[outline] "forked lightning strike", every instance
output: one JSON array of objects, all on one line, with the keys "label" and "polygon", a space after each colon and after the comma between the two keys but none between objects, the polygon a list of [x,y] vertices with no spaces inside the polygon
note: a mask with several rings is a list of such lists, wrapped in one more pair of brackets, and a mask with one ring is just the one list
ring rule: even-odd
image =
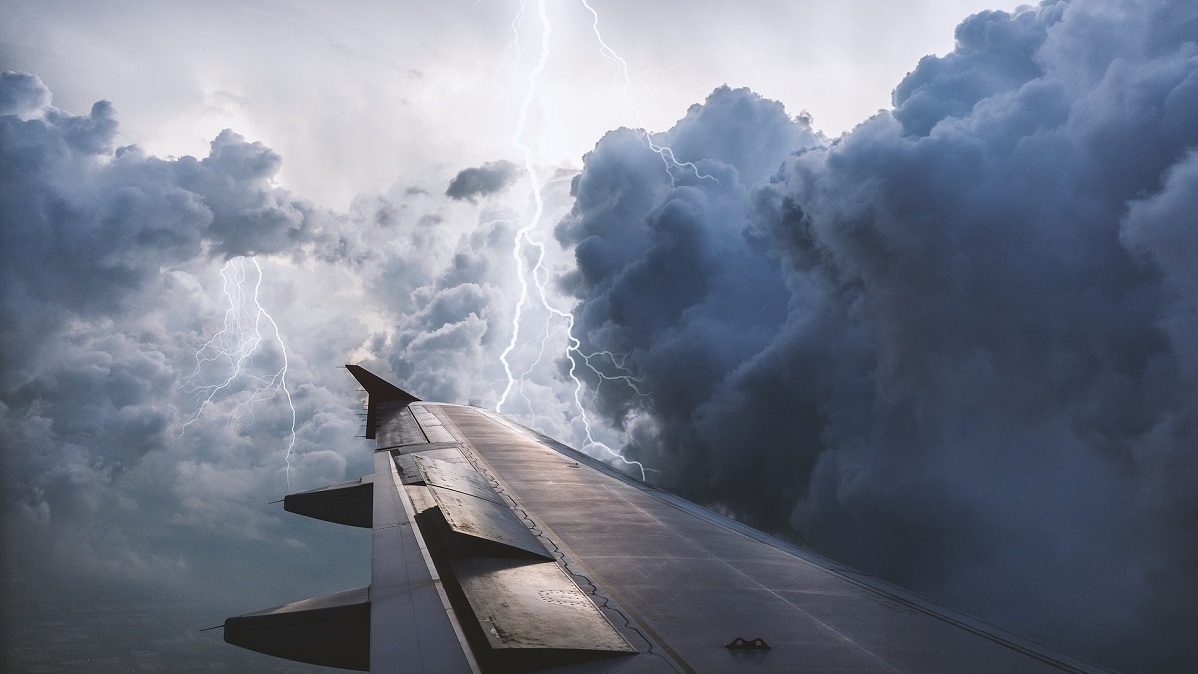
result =
[{"label": "forked lightning strike", "polygon": [[701,173],[696,165],[691,162],[679,162],[670,147],[657,144],[647,129],[639,110],[631,101],[628,92],[632,79],[632,73],[625,59],[607,44],[599,30],[599,15],[587,0],[579,0],[592,17],[592,29],[599,45],[601,55],[616,66],[615,78],[624,104],[632,113],[635,118],[635,128],[638,135],[648,148],[660,157],[673,184],[677,185],[676,169],[689,169],[699,180],[709,180],[720,183],[714,176]]},{"label": "forked lightning strike", "polygon": [[[512,253],[519,284],[519,293],[513,314],[511,339],[499,357],[508,381],[496,405],[496,411],[500,412],[517,384],[509,358],[519,342],[520,326],[529,297],[529,275],[536,289],[539,302],[550,316],[559,318],[566,323],[568,342],[565,354],[570,363],[569,375],[574,384],[573,400],[584,427],[586,445],[599,448],[620,463],[638,468],[643,481],[646,477],[646,468],[641,462],[625,458],[620,452],[595,439],[589,417],[582,403],[583,385],[576,372],[577,361],[575,353],[601,380],[622,380],[631,385],[636,381],[630,376],[609,377],[592,365],[590,359],[599,354],[586,355],[580,351],[581,343],[574,335],[574,318],[572,314],[558,309],[551,304],[546,286],[539,273],[548,278],[544,244],[532,237],[544,214],[543,187],[539,179],[531,148],[523,141],[529,112],[536,97],[539,79],[548,62],[552,30],[547,11],[546,0],[537,0],[537,15],[541,25],[540,50],[537,63],[527,76],[527,90],[521,105],[518,122],[512,136],[512,145],[521,153],[525,170],[531,184],[534,209],[532,216],[515,234]],[[523,2],[512,26],[517,33],[513,52],[519,53],[518,30],[527,7]],[[526,260],[526,254],[531,252],[534,258],[530,267]],[[521,375],[520,380],[541,360],[539,356],[532,366]],[[542,344],[542,352],[549,333],[546,329]],[[621,367],[613,355],[613,366]],[[584,6],[594,14],[594,10],[583,1]]]},{"label": "forked lightning strike", "polygon": [[[250,257],[256,276],[251,289],[247,288],[246,258],[235,258],[226,262],[221,271],[223,292],[228,303],[222,329],[196,351],[196,368],[179,384],[181,392],[198,394],[201,400],[195,415],[181,426],[178,437],[182,437],[187,427],[198,420],[206,408],[222,396],[243,395],[230,414],[229,424],[245,415],[252,417],[254,404],[272,399],[281,391],[286,398],[291,415],[291,430],[285,456],[287,487],[291,488],[292,454],[296,439],[296,411],[287,386],[288,356],[280,331],[273,318],[260,303],[259,294],[264,274],[256,258]],[[278,344],[282,363],[277,369],[263,368],[255,360],[255,356],[265,356],[264,346],[271,340]],[[269,325],[267,335],[263,334],[264,322]]]}]

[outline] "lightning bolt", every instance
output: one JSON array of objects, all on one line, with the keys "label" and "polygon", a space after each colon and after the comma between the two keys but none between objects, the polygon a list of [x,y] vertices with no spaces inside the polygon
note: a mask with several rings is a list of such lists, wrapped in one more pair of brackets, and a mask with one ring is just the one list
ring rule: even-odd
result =
[{"label": "lightning bolt", "polygon": [[[583,358],[587,365],[599,378],[599,382],[596,386],[595,396],[598,397],[599,388],[604,381],[621,382],[632,390],[640,397],[649,397],[651,393],[641,390],[643,378],[634,377],[626,366],[628,355],[617,355],[610,351],[598,351],[590,354],[578,353]],[[603,357],[609,358],[614,369],[621,373],[617,375],[608,375],[594,365],[591,361]]]},{"label": "lightning bolt", "polygon": [[670,147],[657,144],[647,129],[639,110],[630,100],[628,89],[634,76],[626,60],[606,43],[599,28],[599,15],[587,0],[580,0],[581,4],[592,15],[592,30],[599,45],[601,56],[615,66],[614,80],[626,108],[632,112],[636,120],[635,126],[637,135],[646,146],[661,158],[673,186],[677,186],[677,176],[675,172],[681,169],[686,169],[693,173],[698,179],[719,182],[714,176],[702,173],[694,163],[679,161]]},{"label": "lightning bolt", "polygon": [[[581,342],[574,334],[575,321],[572,314],[554,307],[549,300],[546,284],[550,272],[545,265],[545,248],[543,243],[533,236],[544,214],[543,189],[531,149],[523,140],[531,107],[537,95],[539,79],[548,64],[552,27],[547,11],[546,0],[537,0],[537,15],[541,28],[538,60],[527,76],[527,89],[520,107],[518,121],[510,142],[521,154],[526,174],[530,181],[534,207],[532,215],[517,231],[514,237],[512,253],[519,284],[519,293],[513,313],[511,339],[499,357],[508,381],[494,409],[501,413],[518,380],[513,374],[510,357],[520,341],[520,328],[525,309],[530,300],[530,276],[540,304],[550,317],[564,321],[567,328],[567,342],[566,355],[570,363],[568,374],[574,384],[573,401],[583,423],[586,446],[597,447],[616,461],[639,470],[642,480],[646,479],[646,468],[641,462],[628,459],[619,452],[594,437],[591,422],[582,401],[583,383],[576,373],[579,358],[603,380],[604,375],[591,365],[589,356],[581,352]],[[518,30],[527,8],[522,2],[512,27],[516,33],[515,50],[519,54]],[[520,377],[520,382],[540,360],[539,356],[532,366]],[[542,343],[542,353],[549,332],[546,328]]]},{"label": "lightning bolt", "polygon": [[[257,403],[272,399],[280,392],[284,395],[291,413],[291,430],[285,456],[287,485],[291,490],[292,453],[296,440],[297,413],[286,382],[289,364],[287,351],[277,323],[262,305],[259,296],[264,274],[256,258],[249,259],[255,272],[252,288],[248,286],[246,258],[232,258],[221,268],[222,288],[227,304],[222,328],[195,352],[195,369],[180,381],[179,388],[185,394],[195,394],[201,399],[195,415],[181,425],[177,439],[182,437],[189,425],[198,421],[207,407],[225,396],[242,396],[230,414],[229,425],[245,416],[253,417],[253,406]],[[282,364],[277,368],[262,368],[255,361],[255,356],[265,356],[265,346],[272,342],[278,344]]]},{"label": "lightning bolt", "polygon": [[[519,340],[521,318],[528,299],[528,283],[525,271],[524,246],[535,244],[530,235],[538,226],[544,211],[542,191],[531,149],[522,139],[527,123],[528,114],[537,92],[538,81],[548,62],[550,39],[552,28],[548,18],[545,0],[538,0],[538,15],[542,28],[539,58],[535,66],[529,73],[527,91],[520,108],[518,121],[511,140],[512,145],[521,153],[526,174],[531,182],[534,202],[534,212],[529,221],[519,228],[515,234],[512,253],[520,289],[512,320],[512,331],[510,341],[501,354],[500,359],[507,378],[507,384],[496,405],[496,411],[501,413],[503,406],[515,385],[516,380],[513,375],[509,358]],[[513,27],[517,32],[527,5],[522,2]],[[543,291],[543,286],[537,282],[538,287]],[[543,247],[539,247],[540,251],[543,257]],[[514,44],[519,45],[518,36]]]}]

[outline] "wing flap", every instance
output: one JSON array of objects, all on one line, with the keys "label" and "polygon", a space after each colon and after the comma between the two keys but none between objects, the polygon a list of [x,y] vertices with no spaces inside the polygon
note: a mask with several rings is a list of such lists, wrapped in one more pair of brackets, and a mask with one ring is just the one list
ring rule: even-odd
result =
[{"label": "wing flap", "polygon": [[504,505],[449,489],[435,486],[428,487],[438,505],[440,513],[452,533],[467,539],[454,541],[456,548],[471,548],[477,551],[467,554],[485,554],[489,556],[513,556],[552,559],[544,547],[522,522]]},{"label": "wing flap", "polygon": [[480,625],[491,649],[551,649],[571,651],[603,651],[615,653],[631,653],[636,652],[555,562],[513,564],[511,560],[478,558],[463,560],[453,565],[456,578]]},{"label": "wing flap", "polygon": [[502,505],[501,500],[482,476],[467,464],[461,462],[453,463],[417,454],[415,460],[427,486],[447,489]]},{"label": "wing flap", "polygon": [[438,449],[432,449],[394,455],[394,459],[401,478],[404,484],[423,484],[425,478],[418,467],[416,461],[418,457],[436,459],[443,462],[454,463],[465,463],[466,461],[459,448],[455,446]]},{"label": "wing flap", "polygon": [[373,425],[368,421],[367,437],[376,439],[378,448],[396,447],[427,444],[428,440],[414,417],[408,404],[401,402],[385,402],[375,407],[372,401],[370,410],[374,410]]},{"label": "wing flap", "polygon": [[456,438],[443,426],[438,418],[426,409],[423,405],[413,404],[410,408],[416,420],[430,443],[449,442],[456,442]]}]

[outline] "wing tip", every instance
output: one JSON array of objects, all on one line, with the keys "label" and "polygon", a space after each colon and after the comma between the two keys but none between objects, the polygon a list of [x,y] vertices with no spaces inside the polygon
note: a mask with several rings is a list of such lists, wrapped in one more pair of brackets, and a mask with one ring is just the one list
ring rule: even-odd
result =
[{"label": "wing tip", "polygon": [[364,388],[370,397],[372,403],[391,401],[418,402],[422,400],[360,366],[355,364],[345,364],[346,368]]}]

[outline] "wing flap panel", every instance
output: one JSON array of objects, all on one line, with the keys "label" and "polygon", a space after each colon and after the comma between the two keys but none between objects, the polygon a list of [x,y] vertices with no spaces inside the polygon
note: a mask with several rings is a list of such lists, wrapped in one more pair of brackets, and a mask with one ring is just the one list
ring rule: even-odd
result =
[{"label": "wing flap panel", "polygon": [[430,412],[422,405],[415,404],[411,406],[413,414],[429,441],[434,443],[439,442],[455,442],[456,438],[445,428],[437,417]]},{"label": "wing flap panel", "polygon": [[406,453],[393,453],[395,462],[401,479],[404,484],[416,484],[424,482],[424,476],[416,465],[416,457],[432,458],[442,462],[455,463],[466,463],[466,460],[457,446],[439,449],[432,449]]},{"label": "wing flap panel", "polygon": [[377,418],[374,429],[377,448],[384,448],[423,444],[428,442],[425,435],[413,416],[407,403],[399,402],[388,402],[378,405]]},{"label": "wing flap panel", "polygon": [[510,559],[474,558],[455,562],[453,571],[492,649],[548,649],[631,653],[636,652],[588,598],[577,587],[557,564],[551,562],[515,564]]},{"label": "wing flap panel", "polygon": [[486,547],[492,548],[489,554],[504,553],[525,557],[529,556],[546,559],[553,559],[539,541],[508,507],[497,503],[442,487],[430,486],[430,490],[439,507],[441,514],[453,533],[498,545]]},{"label": "wing flap panel", "polygon": [[426,456],[416,455],[416,464],[428,486],[451,490],[502,505],[500,498],[482,476],[468,464],[442,461]]}]

